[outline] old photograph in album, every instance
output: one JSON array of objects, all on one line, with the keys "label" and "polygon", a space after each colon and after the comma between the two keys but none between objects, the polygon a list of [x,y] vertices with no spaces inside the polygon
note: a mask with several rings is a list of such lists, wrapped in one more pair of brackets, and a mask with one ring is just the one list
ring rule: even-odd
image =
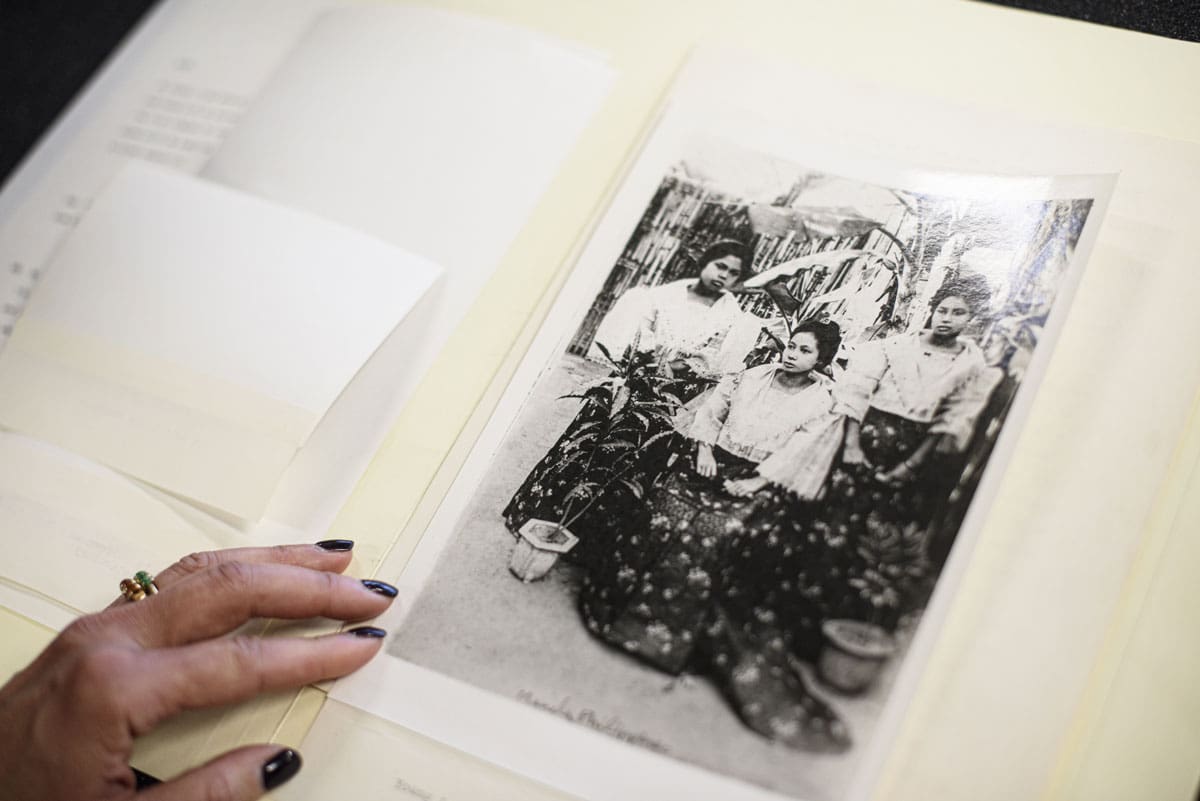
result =
[{"label": "old photograph in album", "polygon": [[[961,565],[986,508],[987,484],[1003,475],[1005,438],[1012,437],[1065,311],[1112,182],[1104,177],[1021,177],[943,172],[868,158],[853,160],[814,137],[811,148],[796,140],[707,128],[679,106],[665,115],[576,264],[527,356],[407,569],[396,577],[410,599],[389,643],[386,669],[347,685],[350,701],[585,798],[659,798],[668,786],[695,798],[844,799],[889,707],[901,705],[926,610],[952,602],[946,565]],[[433,723],[433,708],[471,713],[470,724]],[[405,702],[385,686],[393,675],[424,700]]]}]

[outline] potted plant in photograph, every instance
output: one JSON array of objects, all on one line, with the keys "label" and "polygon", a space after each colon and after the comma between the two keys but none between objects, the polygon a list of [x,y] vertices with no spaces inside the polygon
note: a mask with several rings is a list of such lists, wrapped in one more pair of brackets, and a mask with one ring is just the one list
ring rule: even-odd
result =
[{"label": "potted plant in photograph", "polygon": [[526,583],[544,577],[562,555],[572,549],[579,540],[570,527],[615,491],[626,491],[636,499],[644,497],[646,476],[639,468],[641,454],[660,440],[673,434],[672,419],[682,404],[671,391],[676,379],[660,374],[654,354],[636,351],[636,342],[621,359],[614,359],[603,345],[595,343],[613,368],[609,375],[585,386],[577,393],[561,397],[581,399],[588,422],[574,429],[561,444],[553,471],[566,474],[577,472],[578,477],[564,495],[561,513],[556,520],[530,519],[521,527],[508,565],[512,573]]},{"label": "potted plant in photograph", "polygon": [[830,619],[822,623],[824,642],[818,661],[818,669],[823,680],[833,688],[848,694],[862,693],[871,687],[887,662],[898,648],[892,632],[928,573],[924,532],[916,527],[902,529],[892,526],[868,526],[868,533],[856,548],[859,565],[847,582],[865,611],[866,620]]}]

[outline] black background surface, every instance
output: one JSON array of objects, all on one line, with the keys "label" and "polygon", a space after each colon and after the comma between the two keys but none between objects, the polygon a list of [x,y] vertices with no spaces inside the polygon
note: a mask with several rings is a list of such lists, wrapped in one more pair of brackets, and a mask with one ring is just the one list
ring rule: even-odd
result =
[{"label": "black background surface", "polygon": [[984,0],[994,4],[1056,15],[1194,42],[1200,42],[1200,0],[1105,0],[1101,3],[1094,0]]},{"label": "black background surface", "polygon": [[[151,0],[0,0],[0,180],[7,175],[151,4]],[[1200,43],[1200,0],[983,0],[1013,7],[1068,16]]]},{"label": "black background surface", "polygon": [[93,73],[152,4],[151,0],[0,0],[0,176],[6,177]]}]

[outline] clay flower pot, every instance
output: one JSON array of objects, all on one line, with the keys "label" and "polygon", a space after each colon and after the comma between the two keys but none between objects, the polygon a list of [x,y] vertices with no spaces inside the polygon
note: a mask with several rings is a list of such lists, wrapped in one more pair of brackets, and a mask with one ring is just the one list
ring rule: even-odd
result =
[{"label": "clay flower pot", "polygon": [[542,579],[555,564],[560,555],[569,551],[577,544],[578,538],[565,528],[554,522],[537,519],[530,519],[519,529],[517,541],[510,557],[509,570],[524,583]]},{"label": "clay flower pot", "polygon": [[825,643],[818,660],[818,670],[825,683],[844,693],[855,694],[864,692],[873,684],[889,658],[895,653],[897,646],[894,638],[882,628],[874,624],[850,620],[827,620],[822,625]]}]

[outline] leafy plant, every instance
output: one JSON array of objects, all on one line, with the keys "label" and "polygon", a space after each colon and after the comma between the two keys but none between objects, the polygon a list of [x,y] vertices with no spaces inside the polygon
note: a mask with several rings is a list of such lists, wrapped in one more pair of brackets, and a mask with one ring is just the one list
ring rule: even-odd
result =
[{"label": "leafy plant", "polygon": [[885,524],[877,519],[868,521],[865,531],[855,548],[861,565],[849,579],[849,584],[857,590],[860,598],[869,607],[871,622],[894,621],[907,611],[921,584],[929,573],[930,568],[926,553],[924,532],[918,525],[902,526]]},{"label": "leafy plant", "polygon": [[561,397],[582,399],[582,415],[589,421],[572,432],[559,449],[560,459],[551,467],[556,473],[580,468],[580,478],[564,496],[565,505],[557,525],[568,528],[585,514],[613,488],[621,486],[639,500],[644,496],[648,477],[639,468],[642,454],[656,443],[673,434],[672,420],[683,403],[675,391],[682,381],[661,372],[656,354],[637,350],[636,342],[617,359],[599,341],[595,344],[613,368],[609,375],[585,385],[579,392]]}]

